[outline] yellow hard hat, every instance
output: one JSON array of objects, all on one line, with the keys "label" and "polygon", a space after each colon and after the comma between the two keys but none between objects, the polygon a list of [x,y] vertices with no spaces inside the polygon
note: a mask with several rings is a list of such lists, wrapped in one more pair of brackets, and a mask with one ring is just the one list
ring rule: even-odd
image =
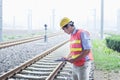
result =
[{"label": "yellow hard hat", "polygon": [[71,21],[69,18],[65,17],[61,20],[60,25],[61,29],[62,28],[66,25]]}]

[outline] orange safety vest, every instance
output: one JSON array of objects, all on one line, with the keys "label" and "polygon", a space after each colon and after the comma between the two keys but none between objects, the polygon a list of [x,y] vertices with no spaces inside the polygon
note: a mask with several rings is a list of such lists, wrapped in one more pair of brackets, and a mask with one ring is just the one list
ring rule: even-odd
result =
[{"label": "orange safety vest", "polygon": [[[71,35],[70,44],[70,53],[73,59],[74,58],[75,58],[79,56],[80,55],[81,55],[82,50],[83,50],[81,41],[81,37],[80,36],[82,31],[84,31],[80,29],[79,31],[78,29],[76,33]],[[88,60],[93,60],[92,52],[90,51],[88,55],[85,57],[81,59],[74,62],[72,63],[77,66],[81,66],[85,64],[83,63]],[[87,31],[87,33],[88,33],[88,32]]]}]

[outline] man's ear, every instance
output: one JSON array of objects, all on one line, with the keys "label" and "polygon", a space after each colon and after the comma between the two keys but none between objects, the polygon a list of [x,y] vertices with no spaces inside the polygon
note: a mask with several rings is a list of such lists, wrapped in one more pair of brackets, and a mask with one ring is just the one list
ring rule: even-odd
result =
[{"label": "man's ear", "polygon": [[74,26],[74,22],[72,20],[69,24],[70,26]]}]

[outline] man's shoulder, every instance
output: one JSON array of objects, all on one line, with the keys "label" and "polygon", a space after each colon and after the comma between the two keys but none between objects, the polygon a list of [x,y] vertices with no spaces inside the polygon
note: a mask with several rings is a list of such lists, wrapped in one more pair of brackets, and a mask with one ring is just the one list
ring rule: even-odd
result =
[{"label": "man's shoulder", "polygon": [[86,39],[90,38],[90,36],[89,32],[85,31],[82,31],[80,35],[82,37],[80,38],[85,38]]}]

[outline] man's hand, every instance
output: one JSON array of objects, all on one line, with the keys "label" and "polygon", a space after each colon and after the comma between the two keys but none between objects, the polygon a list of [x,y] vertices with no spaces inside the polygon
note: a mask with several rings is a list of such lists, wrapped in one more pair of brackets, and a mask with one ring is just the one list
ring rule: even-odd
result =
[{"label": "man's hand", "polygon": [[76,60],[74,59],[70,58],[66,60],[69,62],[72,63]]},{"label": "man's hand", "polygon": [[60,59],[67,61],[69,60],[65,57],[63,57]]}]

